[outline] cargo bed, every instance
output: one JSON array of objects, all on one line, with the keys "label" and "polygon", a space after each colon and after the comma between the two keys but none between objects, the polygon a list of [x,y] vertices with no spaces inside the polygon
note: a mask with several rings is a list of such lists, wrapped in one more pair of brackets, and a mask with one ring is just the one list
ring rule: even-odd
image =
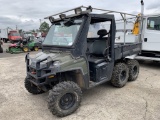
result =
[{"label": "cargo bed", "polygon": [[115,47],[115,60],[117,60],[125,58],[125,57],[140,53],[141,51],[141,44],[143,43],[129,43],[128,45],[128,43],[124,45],[124,44],[119,43],[118,45],[116,42]]}]

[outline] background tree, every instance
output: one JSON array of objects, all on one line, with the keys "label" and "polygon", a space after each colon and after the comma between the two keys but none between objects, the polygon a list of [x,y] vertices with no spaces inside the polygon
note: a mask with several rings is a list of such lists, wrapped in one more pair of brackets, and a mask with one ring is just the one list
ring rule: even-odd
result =
[{"label": "background tree", "polygon": [[30,31],[34,33],[35,33],[35,32],[34,28],[33,30]]},{"label": "background tree", "polygon": [[40,32],[40,30],[38,29],[36,29],[36,32]]},{"label": "background tree", "polygon": [[40,26],[40,28],[39,28],[41,32],[46,32],[44,33],[48,32],[49,28],[49,24],[47,22],[43,22]]}]

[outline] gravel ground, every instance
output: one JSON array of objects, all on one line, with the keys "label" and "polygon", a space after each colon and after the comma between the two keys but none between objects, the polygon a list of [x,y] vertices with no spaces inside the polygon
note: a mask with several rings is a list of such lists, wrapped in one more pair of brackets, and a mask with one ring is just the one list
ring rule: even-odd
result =
[{"label": "gravel ground", "polygon": [[137,80],[133,82],[129,82],[125,87],[120,89],[112,87],[110,83],[106,83],[94,88],[87,91],[84,91],[83,95],[83,99],[80,108],[76,112],[69,116],[62,118],[58,118],[50,113],[47,107],[47,99],[48,93],[40,95],[33,95],[27,92],[24,87],[25,68],[24,56],[16,56],[18,57],[4,58],[0,58],[0,120],[54,120],[58,119],[71,120],[94,120],[92,119],[99,120],[160,120],[160,63],[141,63],[140,74]]}]

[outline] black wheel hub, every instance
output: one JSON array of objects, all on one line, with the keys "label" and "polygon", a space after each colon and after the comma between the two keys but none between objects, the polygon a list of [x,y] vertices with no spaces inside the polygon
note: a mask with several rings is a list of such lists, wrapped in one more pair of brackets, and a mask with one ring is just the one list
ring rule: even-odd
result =
[{"label": "black wheel hub", "polygon": [[72,107],[75,103],[75,95],[72,93],[67,93],[61,97],[59,104],[61,109],[66,110]]},{"label": "black wheel hub", "polygon": [[126,78],[127,72],[124,70],[123,70],[120,75],[120,78],[123,82]]}]

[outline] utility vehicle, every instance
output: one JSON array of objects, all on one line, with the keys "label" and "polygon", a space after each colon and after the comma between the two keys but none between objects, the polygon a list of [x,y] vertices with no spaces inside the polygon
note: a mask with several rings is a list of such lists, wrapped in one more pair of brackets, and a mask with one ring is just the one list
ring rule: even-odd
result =
[{"label": "utility vehicle", "polygon": [[[26,65],[27,75],[25,79],[25,87],[30,93],[35,94],[40,94],[49,91],[48,102],[48,108],[54,115],[62,117],[70,114],[74,112],[79,106],[81,102],[82,96],[82,90],[89,89],[106,82],[109,81],[116,87],[120,88],[126,85],[127,81],[134,81],[138,77],[139,71],[139,66],[138,61],[124,58],[131,55],[140,53],[141,49],[141,43],[123,44],[115,44],[115,39],[116,29],[115,18],[113,14],[98,14],[92,13],[92,10],[99,10],[107,12],[113,12],[111,11],[89,7],[82,6],[57,14],[45,18],[49,19],[52,24],[48,33],[42,45],[43,45],[42,52],[38,53],[33,59],[27,54],[25,59],[26,61]],[[66,12],[70,12],[75,10],[75,14],[69,15],[65,15]],[[113,11],[122,14],[122,16],[131,15],[126,13],[119,12]],[[53,16],[57,15],[61,18],[54,19]]]},{"label": "utility vehicle", "polygon": [[137,55],[135,59],[140,60],[144,60],[155,61],[160,62],[160,39],[159,41],[160,37],[160,14],[151,14],[149,15],[145,15],[143,19],[143,23],[142,40],[142,49],[141,54]]}]

